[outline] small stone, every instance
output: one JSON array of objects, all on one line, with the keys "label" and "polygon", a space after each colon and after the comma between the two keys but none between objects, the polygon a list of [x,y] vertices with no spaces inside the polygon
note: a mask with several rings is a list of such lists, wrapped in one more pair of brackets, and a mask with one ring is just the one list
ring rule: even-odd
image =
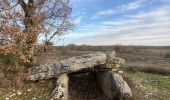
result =
[{"label": "small stone", "polygon": [[116,72],[118,70],[116,69],[112,69],[113,72]]},{"label": "small stone", "polygon": [[33,96],[32,100],[36,100],[38,98],[34,97]]},{"label": "small stone", "polygon": [[118,71],[119,74],[123,74],[123,71]]},{"label": "small stone", "polygon": [[30,89],[26,90],[29,92],[32,90]]},{"label": "small stone", "polygon": [[22,95],[22,92],[21,91],[17,91],[17,95]]},{"label": "small stone", "polygon": [[16,95],[14,92],[12,95],[9,96],[12,97]]},{"label": "small stone", "polygon": [[5,100],[9,100],[8,96],[7,98],[6,96]]}]

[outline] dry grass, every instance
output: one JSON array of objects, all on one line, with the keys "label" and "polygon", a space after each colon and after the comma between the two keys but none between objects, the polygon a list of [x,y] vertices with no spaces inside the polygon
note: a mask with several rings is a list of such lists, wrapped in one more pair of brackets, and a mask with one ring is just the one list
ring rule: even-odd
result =
[{"label": "dry grass", "polygon": [[160,56],[158,51],[153,50],[152,49],[153,53],[150,51],[148,51],[152,53],[148,54],[148,52],[145,53],[145,51],[143,54],[139,53],[130,54],[120,53],[116,56],[118,56],[126,60],[125,66],[124,68],[129,71],[135,72],[138,71],[142,72],[151,73],[165,75],[170,75],[170,59],[168,58],[164,58],[164,56]]},{"label": "dry grass", "polygon": [[137,71],[141,72],[150,73],[164,75],[170,75],[170,68],[161,67],[157,66],[135,66],[137,67],[131,66],[127,66],[129,67],[125,67],[125,70],[133,72],[139,72]]},{"label": "dry grass", "polygon": [[[164,55],[168,52],[167,50],[147,49],[148,50],[140,49],[136,49],[133,53],[133,49],[127,50],[125,48],[126,53],[124,52],[121,53],[116,56],[126,59],[126,65],[125,69],[132,72],[135,72],[139,71],[149,73],[153,73],[166,75],[170,75],[170,59],[168,58],[164,58]],[[72,76],[70,85],[72,89],[70,91],[71,97],[70,95],[71,100],[106,100],[105,98],[97,87],[94,77],[86,77],[86,75],[82,75],[81,77],[77,76]],[[50,94],[52,89],[52,82],[47,81],[49,82],[42,82],[25,84],[18,82],[15,83],[22,85],[24,85],[22,91],[23,94],[20,96],[17,95],[13,97],[13,98],[24,100],[30,100],[34,98],[35,97],[39,100],[47,100],[50,98]],[[14,80],[21,80],[19,79],[15,79],[18,78],[18,75],[23,76],[25,76],[20,73],[16,74],[16,73],[10,70],[6,70],[5,73],[2,69],[6,68],[2,62],[6,59],[10,59],[12,60],[5,60],[8,61],[4,63],[11,63],[11,65],[18,66],[11,58],[12,57],[6,57],[8,58],[0,59],[1,70],[0,68],[0,80],[1,78],[0,85],[0,100],[4,100],[7,95],[10,95],[14,93],[16,94],[17,87],[21,87],[20,86],[16,86],[16,84],[13,84]],[[40,64],[46,64],[46,63],[64,59],[70,57],[74,56],[78,56],[84,54],[94,52],[92,51],[69,51],[71,50],[67,48],[59,49],[61,48],[57,49],[53,49],[44,53],[43,53],[38,57],[37,58],[37,63]],[[130,79],[129,80],[125,78],[126,79],[137,96],[134,97],[134,100],[141,100],[138,98],[142,98],[140,94],[140,90],[137,89],[133,87],[135,83],[132,83]],[[31,89],[31,92],[26,90]]]}]

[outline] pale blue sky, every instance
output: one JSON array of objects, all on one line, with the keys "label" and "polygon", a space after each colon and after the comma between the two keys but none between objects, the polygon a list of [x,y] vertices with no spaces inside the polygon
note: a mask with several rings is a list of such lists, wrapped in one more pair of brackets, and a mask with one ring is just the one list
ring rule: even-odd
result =
[{"label": "pale blue sky", "polygon": [[100,45],[113,45],[117,44],[128,45],[158,45],[156,46],[165,45],[170,45],[170,0],[71,0],[73,8],[72,16],[74,24],[75,24],[74,30],[64,37],[66,39],[64,40],[65,44],[68,44],[73,43],[77,44]]}]

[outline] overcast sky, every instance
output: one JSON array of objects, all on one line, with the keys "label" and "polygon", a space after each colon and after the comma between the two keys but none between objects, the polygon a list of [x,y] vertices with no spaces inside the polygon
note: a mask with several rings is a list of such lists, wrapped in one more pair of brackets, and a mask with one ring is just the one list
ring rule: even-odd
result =
[{"label": "overcast sky", "polygon": [[72,2],[73,10],[72,15],[73,21],[75,25],[74,30],[68,35],[65,36],[65,38],[64,42],[67,44],[73,43],[77,44],[100,45],[113,45],[117,44],[128,45],[152,45],[157,46],[166,45],[170,45],[170,0],[71,0]]}]

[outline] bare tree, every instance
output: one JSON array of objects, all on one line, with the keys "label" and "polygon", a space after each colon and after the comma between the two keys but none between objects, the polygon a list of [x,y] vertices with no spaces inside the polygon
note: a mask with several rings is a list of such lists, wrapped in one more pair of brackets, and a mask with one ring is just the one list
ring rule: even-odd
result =
[{"label": "bare tree", "polygon": [[38,43],[37,41],[40,39],[44,41],[44,43],[46,46],[54,40],[56,36],[59,36],[64,34],[69,31],[72,27],[74,25],[72,25],[70,16],[71,12],[70,0],[0,0],[0,28],[1,52],[7,53],[11,53],[17,55],[18,55],[25,61],[30,62],[32,59],[35,50],[34,50]]}]

